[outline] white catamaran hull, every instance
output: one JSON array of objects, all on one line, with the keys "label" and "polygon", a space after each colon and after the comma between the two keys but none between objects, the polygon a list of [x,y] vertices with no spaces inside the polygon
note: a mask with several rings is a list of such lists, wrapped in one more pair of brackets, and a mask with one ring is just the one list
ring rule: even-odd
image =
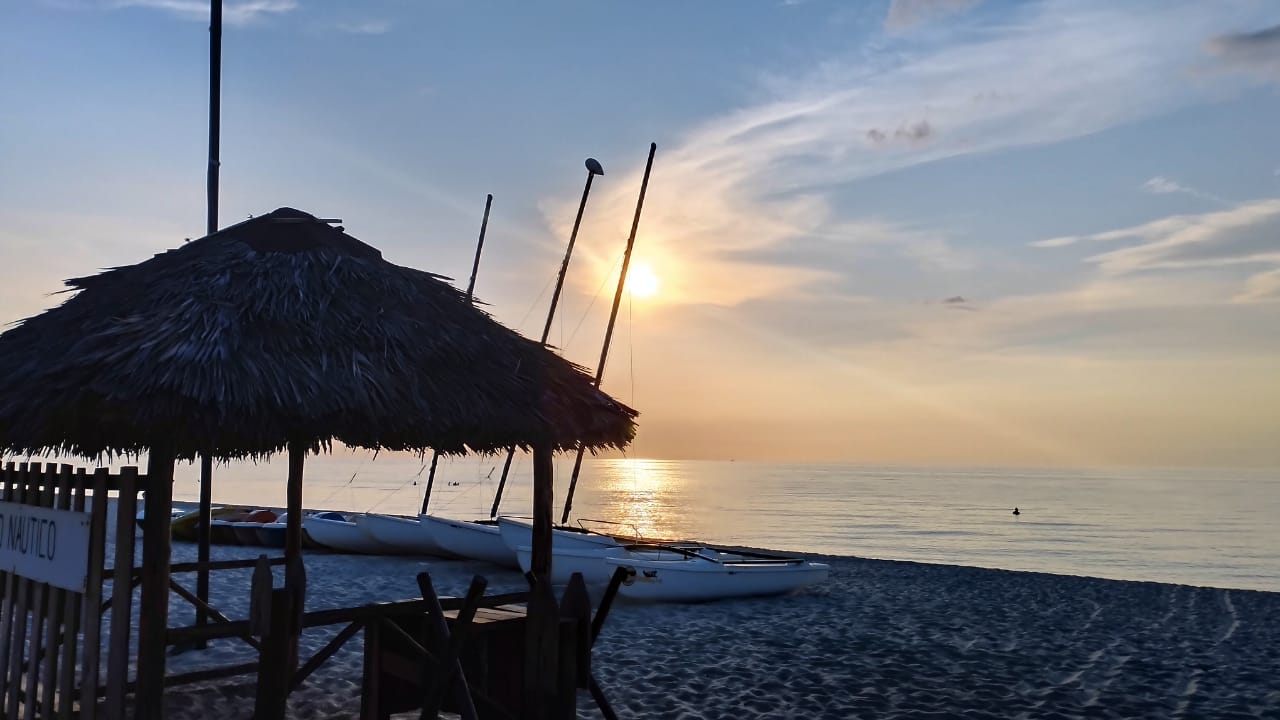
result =
[{"label": "white catamaran hull", "polygon": [[[553,528],[552,535],[553,548],[557,551],[562,550],[594,550],[620,546],[618,540],[612,536],[588,531],[565,528]],[[531,522],[505,517],[498,517],[498,525],[501,536],[506,545],[513,553],[517,553],[521,547],[531,547],[533,530]]]},{"label": "white catamaran hull", "polygon": [[313,541],[338,552],[372,554],[390,554],[395,550],[375,540],[363,531],[355,522],[307,516],[303,518],[303,526]]},{"label": "white catamaran hull", "polygon": [[389,548],[389,552],[395,552],[403,554],[422,554],[443,557],[453,557],[450,553],[434,541],[419,519],[376,514],[356,515],[355,523],[359,529],[376,542]]},{"label": "white catamaran hull", "polygon": [[763,561],[725,562],[696,557],[681,559],[649,559],[625,557],[606,557],[602,560],[609,568],[624,567],[634,570],[634,575],[620,587],[620,594],[631,599],[661,602],[699,602],[724,599],[784,594],[808,585],[823,581],[829,576],[829,566],[819,563],[782,560],[774,562]]},{"label": "white catamaran hull", "polygon": [[[629,554],[626,548],[619,545],[610,547],[580,548],[565,548],[557,546],[553,549],[551,580],[553,584],[562,585],[567,584],[574,573],[581,573],[587,585],[603,585],[607,584],[616,568],[606,563],[605,557],[622,557]],[[532,548],[527,544],[516,549],[520,568],[524,573],[531,570]]]},{"label": "white catamaran hull", "polygon": [[503,541],[495,521],[463,521],[428,515],[419,516],[421,526],[431,541],[447,552],[460,557],[480,560],[513,569],[518,567],[515,554]]}]

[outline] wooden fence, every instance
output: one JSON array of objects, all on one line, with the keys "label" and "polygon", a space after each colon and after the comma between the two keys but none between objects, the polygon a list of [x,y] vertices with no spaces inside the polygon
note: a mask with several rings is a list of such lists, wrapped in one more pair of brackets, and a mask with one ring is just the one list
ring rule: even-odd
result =
[{"label": "wooden fence", "polygon": [[[145,478],[134,468],[122,468],[117,475],[101,468],[92,473],[63,464],[7,463],[0,477],[0,717],[11,719],[70,718],[117,720],[123,718],[130,652],[132,595],[129,591],[134,562],[134,524],[138,493],[146,488]],[[107,527],[108,494],[118,492],[113,586],[126,589],[111,599],[109,648],[103,646],[102,617]],[[100,681],[105,658],[106,682]],[[87,526],[87,547],[82,529]]]}]

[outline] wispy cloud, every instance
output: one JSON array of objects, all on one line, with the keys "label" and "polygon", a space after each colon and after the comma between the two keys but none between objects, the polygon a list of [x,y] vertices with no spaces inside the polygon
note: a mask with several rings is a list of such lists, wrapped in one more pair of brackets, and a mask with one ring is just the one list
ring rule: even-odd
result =
[{"label": "wispy cloud", "polygon": [[[1072,139],[1194,103],[1211,90],[1187,84],[1184,71],[1197,60],[1206,24],[1225,22],[1208,9],[1194,4],[1152,13],[1129,3],[1048,2],[1014,9],[1007,22],[975,36],[954,37],[927,50],[831,58],[788,82],[770,81],[771,99],[709,120],[662,148],[642,227],[650,263],[663,278],[684,276],[682,301],[727,304],[789,291],[829,276],[836,269],[822,264],[776,266],[742,261],[743,254],[793,245],[804,238],[837,235],[841,224],[865,222],[866,218],[842,216],[835,195],[851,182],[947,158]],[[592,217],[629,218],[639,175],[633,171],[629,176],[611,176],[610,186],[621,189],[596,199]],[[565,202],[544,209],[558,236],[564,235],[576,209]],[[591,236],[626,237],[625,223],[588,220]],[[906,233],[897,245],[906,259],[923,246]]]},{"label": "wispy cloud", "polygon": [[1172,272],[1258,266],[1265,268],[1245,280],[1243,289],[1231,295],[1232,299],[1254,301],[1280,298],[1280,239],[1280,199],[1265,199],[1240,205],[1230,209],[1195,215],[1177,215],[1126,228],[1087,235],[1056,238],[1032,243],[1036,247],[1046,248],[1061,247],[1081,242],[1131,243],[1123,247],[1087,257],[1087,261],[1096,265],[1105,275],[1114,277],[1159,271]]},{"label": "wispy cloud", "polygon": [[1091,236],[1087,239],[1112,241],[1139,240],[1137,244],[1095,255],[1089,258],[1105,272],[1113,275],[1144,271],[1215,267],[1251,264],[1280,264],[1280,199],[1269,199],[1244,204],[1230,210],[1194,215],[1175,216],[1132,227]]},{"label": "wispy cloud", "polygon": [[[206,0],[108,0],[98,5],[111,9],[138,8],[161,11],[183,19],[192,20],[209,20],[211,4]],[[298,8],[297,0],[242,0],[238,2],[225,2],[223,8],[223,19],[228,25],[245,25],[268,16],[284,14]]]},{"label": "wispy cloud", "polygon": [[891,32],[902,32],[920,24],[965,11],[976,5],[980,0],[891,0],[884,27]]},{"label": "wispy cloud", "polygon": [[1219,59],[1223,64],[1232,69],[1256,75],[1272,81],[1280,81],[1280,24],[1256,31],[1229,33],[1218,35],[1209,40],[1206,45],[1208,51]]},{"label": "wispy cloud", "polygon": [[1215,195],[1195,189],[1163,176],[1156,176],[1149,179],[1142,184],[1139,188],[1151,194],[1182,194],[1206,200],[1223,205],[1231,205],[1228,201]]},{"label": "wispy cloud", "polygon": [[384,19],[370,19],[366,20],[338,23],[337,29],[346,33],[362,35],[380,35],[389,32],[392,28],[392,23]]}]

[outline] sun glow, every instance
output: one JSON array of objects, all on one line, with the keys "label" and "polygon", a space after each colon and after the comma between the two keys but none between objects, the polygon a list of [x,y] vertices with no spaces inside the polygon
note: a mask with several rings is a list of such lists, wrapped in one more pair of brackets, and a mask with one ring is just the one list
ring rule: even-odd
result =
[{"label": "sun glow", "polygon": [[631,294],[638,298],[647,298],[656,294],[660,286],[660,280],[649,265],[641,262],[634,265],[629,269],[626,287]]}]

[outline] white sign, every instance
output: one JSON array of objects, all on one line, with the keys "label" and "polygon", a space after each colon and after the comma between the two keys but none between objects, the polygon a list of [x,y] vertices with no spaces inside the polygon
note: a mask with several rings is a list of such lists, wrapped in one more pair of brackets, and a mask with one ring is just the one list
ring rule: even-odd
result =
[{"label": "white sign", "polygon": [[11,572],[23,577],[80,593],[85,592],[88,567],[90,517],[88,513],[51,509],[0,501],[0,571]]}]

